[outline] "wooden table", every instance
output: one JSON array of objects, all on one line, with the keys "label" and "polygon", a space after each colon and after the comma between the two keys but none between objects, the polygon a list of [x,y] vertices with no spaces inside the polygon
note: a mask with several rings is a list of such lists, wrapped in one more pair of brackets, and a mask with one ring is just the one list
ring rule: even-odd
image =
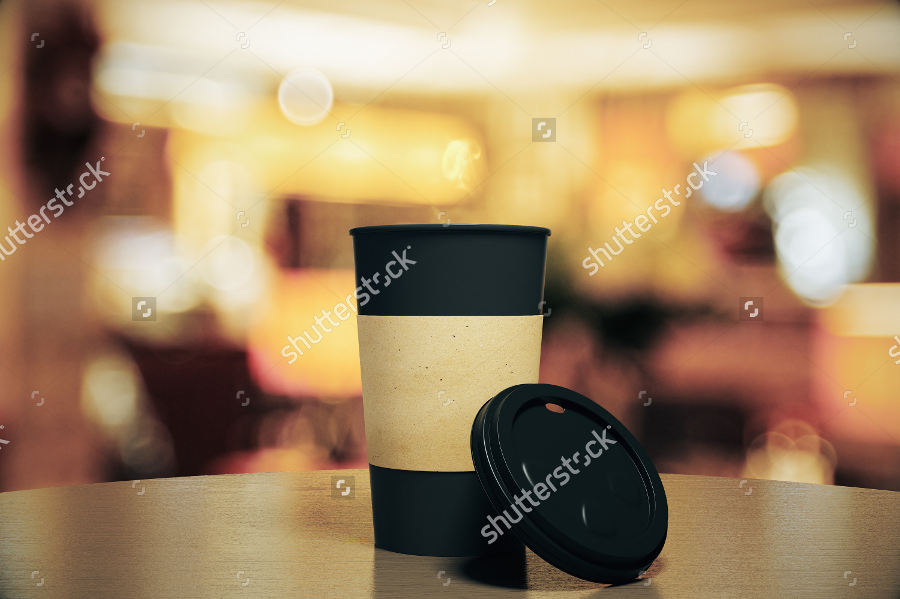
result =
[{"label": "wooden table", "polygon": [[[269,597],[480,597],[514,595],[533,597],[855,597],[900,597],[900,493],[861,489],[751,480],[742,486],[734,479],[676,475],[662,475],[670,506],[669,536],[664,550],[643,580],[612,587],[585,582],[560,572],[531,553],[490,559],[413,557],[374,548],[367,470],[205,476],[85,485],[0,494],[0,597],[126,598]],[[346,479],[352,490],[346,497],[332,491],[338,478]]]}]

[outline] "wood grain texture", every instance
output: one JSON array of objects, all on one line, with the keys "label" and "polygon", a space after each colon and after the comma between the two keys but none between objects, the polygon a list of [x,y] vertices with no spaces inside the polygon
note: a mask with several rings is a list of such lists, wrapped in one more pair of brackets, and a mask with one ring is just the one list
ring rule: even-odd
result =
[{"label": "wood grain texture", "polygon": [[[736,479],[675,475],[662,475],[670,506],[669,536],[664,550],[642,581],[611,587],[582,581],[559,571],[531,553],[497,558],[431,558],[395,554],[374,548],[367,470],[349,470],[209,476],[110,483],[15,492],[0,495],[0,598],[40,597],[93,598],[305,597],[479,597],[515,595],[529,597],[854,597],[900,597],[900,493],[862,489],[752,480],[742,487]],[[337,478],[347,479],[353,491],[347,496],[331,496]]]}]

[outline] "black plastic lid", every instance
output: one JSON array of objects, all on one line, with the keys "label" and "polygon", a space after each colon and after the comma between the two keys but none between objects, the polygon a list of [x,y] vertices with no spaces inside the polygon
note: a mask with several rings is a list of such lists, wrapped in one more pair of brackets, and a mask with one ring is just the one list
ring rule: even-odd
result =
[{"label": "black plastic lid", "polygon": [[[482,406],[473,424],[471,442],[474,466],[485,491],[499,517],[486,521],[481,531],[486,543],[499,540],[499,533],[517,535],[537,555],[567,573],[593,582],[614,583],[637,578],[661,552],[667,535],[668,509],[665,492],[659,474],[638,441],[616,418],[588,398],[560,386],[528,384],[509,387]],[[547,408],[548,403],[563,409],[562,413]]]},{"label": "black plastic lid", "polygon": [[364,226],[350,229],[350,235],[407,232],[437,232],[452,233],[474,231],[482,232],[487,231],[523,234],[524,233],[534,233],[549,237],[552,233],[548,228],[532,226],[497,224],[439,224],[412,224]]}]

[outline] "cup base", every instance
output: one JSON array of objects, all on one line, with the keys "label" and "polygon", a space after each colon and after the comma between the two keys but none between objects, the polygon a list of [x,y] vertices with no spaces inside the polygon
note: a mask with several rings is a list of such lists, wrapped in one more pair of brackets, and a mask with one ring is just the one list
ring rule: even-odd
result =
[{"label": "cup base", "polygon": [[369,464],[375,546],[389,551],[413,555],[451,557],[487,555],[522,550],[524,544],[509,530],[492,544],[480,532],[488,523],[487,517],[496,514],[487,497],[475,472],[447,472],[413,471],[385,468]]}]

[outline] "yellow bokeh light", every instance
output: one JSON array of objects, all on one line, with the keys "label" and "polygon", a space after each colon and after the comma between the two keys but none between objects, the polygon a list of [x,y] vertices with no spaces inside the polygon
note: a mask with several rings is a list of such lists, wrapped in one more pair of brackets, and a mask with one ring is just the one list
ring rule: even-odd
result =
[{"label": "yellow bokeh light", "polygon": [[693,159],[721,148],[740,149],[783,144],[795,132],[797,124],[797,105],[792,93],[788,89],[776,84],[765,83],[737,87],[714,94],[691,90],[678,95],[668,106],[666,118],[666,128],[671,141],[688,157]]},{"label": "yellow bokeh light", "polygon": [[442,169],[444,177],[450,181],[456,182],[460,188],[468,188],[473,177],[473,163],[481,157],[482,152],[480,147],[474,140],[456,139],[449,143],[443,155],[442,162]]},{"label": "yellow bokeh light", "polygon": [[831,443],[820,437],[808,423],[794,419],[781,422],[773,430],[759,436],[752,442],[748,451],[743,476],[763,479],[822,484],[833,484],[835,467],[837,460],[835,451]]}]

